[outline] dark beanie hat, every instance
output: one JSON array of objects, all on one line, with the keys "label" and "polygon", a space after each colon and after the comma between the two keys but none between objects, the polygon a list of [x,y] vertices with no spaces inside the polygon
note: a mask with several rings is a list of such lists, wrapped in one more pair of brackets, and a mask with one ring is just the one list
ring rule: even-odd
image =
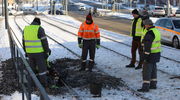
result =
[{"label": "dark beanie hat", "polygon": [[132,14],[136,14],[139,15],[139,13],[137,9],[134,9],[132,12]]},{"label": "dark beanie hat", "polygon": [[41,24],[40,18],[35,17],[33,21],[34,22],[38,23],[40,26]]},{"label": "dark beanie hat", "polygon": [[93,21],[92,18],[92,16],[90,12],[86,17],[86,20]]}]

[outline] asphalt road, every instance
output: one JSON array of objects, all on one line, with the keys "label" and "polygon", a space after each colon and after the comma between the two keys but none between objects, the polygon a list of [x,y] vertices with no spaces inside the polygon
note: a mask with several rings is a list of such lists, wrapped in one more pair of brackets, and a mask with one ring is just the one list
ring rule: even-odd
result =
[{"label": "asphalt road", "polygon": [[[101,28],[115,32],[122,34],[130,35],[129,34],[129,33],[131,25],[131,20],[117,17],[112,17],[100,16],[102,17],[98,16],[98,17],[93,16],[93,20],[95,24],[96,24]],[[82,22],[84,22],[86,18],[86,16],[88,13],[88,9],[85,11],[79,11],[78,8],[80,6],[76,5],[69,5],[68,10],[69,8],[69,15]],[[94,7],[98,7],[100,8],[103,6],[96,4],[90,3],[86,1],[79,1],[81,2],[89,5]]]},{"label": "asphalt road", "polygon": [[[122,18],[114,17],[108,17],[102,16],[104,17],[93,17],[93,19],[94,23],[98,25],[101,28],[115,32],[122,34],[130,35],[129,34],[129,33],[131,25],[131,20]],[[86,16],[88,12],[82,11],[71,11],[70,10],[69,15],[82,22],[84,22],[86,18]]]}]

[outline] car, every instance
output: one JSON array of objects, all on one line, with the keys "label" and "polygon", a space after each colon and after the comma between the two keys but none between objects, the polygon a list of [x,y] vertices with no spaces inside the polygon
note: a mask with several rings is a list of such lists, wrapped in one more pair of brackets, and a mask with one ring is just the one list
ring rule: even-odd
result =
[{"label": "car", "polygon": [[[55,14],[56,12],[56,15],[64,15],[65,12],[62,10],[56,10]],[[50,11],[49,9],[48,14],[51,14],[51,10]],[[52,13],[54,14],[54,10]]]},{"label": "car", "polygon": [[37,15],[37,12],[34,10],[30,8],[26,8],[28,9],[24,9],[23,12],[24,15],[32,14],[33,15]]},{"label": "car", "polygon": [[162,37],[162,42],[171,44],[173,47],[178,48],[180,47],[180,20],[179,18],[169,17],[171,18],[166,17],[164,18],[160,18],[156,21],[154,25],[157,27],[160,32]]},{"label": "car", "polygon": [[176,17],[180,17],[180,9],[178,9],[177,11],[176,9],[175,15]]},{"label": "car", "polygon": [[162,16],[164,17],[166,14],[164,7],[161,7],[157,6],[153,8],[152,7],[151,13],[152,11],[152,16],[159,16],[157,17]]},{"label": "car", "polygon": [[82,5],[81,6],[80,5],[78,9],[81,11],[85,11],[86,9],[86,7]]},{"label": "car", "polygon": [[8,8],[8,13],[9,15],[13,15],[17,12],[13,9]]},{"label": "car", "polygon": [[146,15],[151,16],[152,16],[152,11],[151,13],[150,8],[145,8],[141,7],[143,8],[139,9],[140,15],[143,16],[146,14]]}]

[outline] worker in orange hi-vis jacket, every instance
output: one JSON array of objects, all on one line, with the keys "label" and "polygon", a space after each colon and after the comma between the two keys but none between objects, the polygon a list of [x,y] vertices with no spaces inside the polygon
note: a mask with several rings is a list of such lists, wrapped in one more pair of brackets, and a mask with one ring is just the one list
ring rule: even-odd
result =
[{"label": "worker in orange hi-vis jacket", "polygon": [[82,47],[82,54],[81,58],[82,60],[81,67],[80,71],[84,71],[86,68],[86,61],[88,53],[89,50],[89,57],[90,55],[88,70],[89,71],[91,72],[94,65],[95,51],[96,47],[98,50],[100,47],[100,33],[98,28],[98,24],[97,26],[93,21],[91,13],[89,13],[86,17],[86,21],[82,23],[79,29],[78,34],[78,45],[81,49]]}]

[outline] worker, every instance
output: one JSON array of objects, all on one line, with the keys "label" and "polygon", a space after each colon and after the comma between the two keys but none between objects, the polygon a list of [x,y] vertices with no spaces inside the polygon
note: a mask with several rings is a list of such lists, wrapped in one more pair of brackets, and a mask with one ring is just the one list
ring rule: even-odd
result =
[{"label": "worker", "polygon": [[141,37],[143,34],[143,25],[142,20],[137,9],[134,9],[132,12],[132,14],[134,18],[132,22],[132,27],[130,32],[130,36],[132,36],[132,42],[131,53],[132,57],[131,61],[129,65],[126,65],[127,68],[132,68],[138,69],[142,68],[142,66],[143,62],[142,61],[140,56],[139,59],[140,57],[140,61],[137,67],[135,68],[136,56],[136,52],[138,48],[139,54],[140,55],[142,51],[141,48]]},{"label": "worker", "polygon": [[89,13],[86,17],[86,21],[82,23],[79,29],[78,34],[78,44],[81,49],[82,47],[82,54],[81,58],[82,60],[81,67],[80,71],[84,71],[86,68],[86,61],[88,53],[89,51],[89,55],[90,57],[89,62],[88,71],[92,71],[93,66],[94,66],[95,51],[96,47],[98,50],[100,47],[100,34],[99,30],[98,25],[96,25],[93,21],[91,13]]},{"label": "worker", "polygon": [[33,21],[30,25],[26,26],[25,27],[23,31],[23,48],[26,54],[24,55],[29,58],[29,63],[33,71],[36,72],[37,68],[38,69],[38,73],[35,73],[39,77],[40,81],[43,85],[45,87],[47,87],[48,86],[47,81],[47,76],[46,74],[48,73],[47,68],[46,61],[48,57],[51,53],[51,51],[49,47],[46,35],[43,28],[39,25],[41,25],[41,22],[39,18],[35,17]]},{"label": "worker", "polygon": [[161,44],[161,35],[159,31],[155,27],[154,25],[153,27],[153,24],[152,20],[148,19],[147,19],[143,21],[143,25],[144,23],[146,30],[147,28],[147,33],[145,35],[143,40],[142,41],[143,49],[143,53],[142,60],[144,61],[143,68],[143,84],[141,89],[138,89],[139,92],[148,92],[150,88],[151,89],[156,89],[157,87],[156,88],[157,82],[157,68],[156,63],[160,61]]}]

